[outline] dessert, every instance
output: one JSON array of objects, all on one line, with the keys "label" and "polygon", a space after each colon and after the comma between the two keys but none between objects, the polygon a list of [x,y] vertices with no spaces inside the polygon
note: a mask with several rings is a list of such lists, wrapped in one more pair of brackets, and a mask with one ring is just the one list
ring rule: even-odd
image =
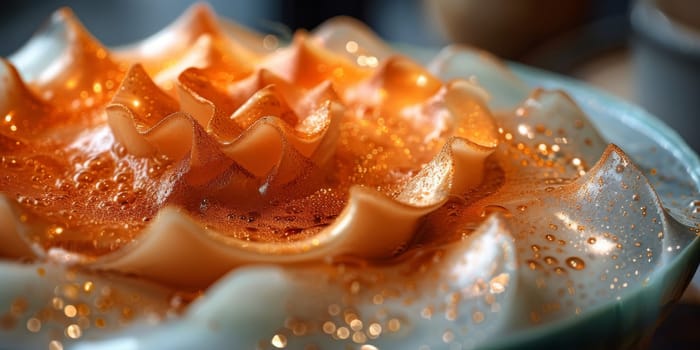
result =
[{"label": "dessert", "polygon": [[[484,346],[497,336],[583,316],[649,282],[653,272],[697,239],[698,210],[691,208],[669,214],[643,173],[620,148],[606,142],[575,102],[562,91],[529,88],[493,58],[466,48],[446,48],[426,67],[394,51],[361,25],[345,18],[331,20],[311,33],[300,32],[284,47],[273,36],[259,36],[218,18],[205,6],[195,6],[171,25],[140,43],[117,49],[102,47],[68,10],[59,10],[36,36],[9,61],[2,60],[0,151],[1,165],[0,233],[3,280],[15,281],[2,289],[0,300],[8,308],[0,321],[3,342],[11,347],[88,348],[114,347],[165,348],[198,346],[221,347],[234,343],[243,348],[451,348]],[[697,200],[697,186],[689,196],[677,200]]]}]

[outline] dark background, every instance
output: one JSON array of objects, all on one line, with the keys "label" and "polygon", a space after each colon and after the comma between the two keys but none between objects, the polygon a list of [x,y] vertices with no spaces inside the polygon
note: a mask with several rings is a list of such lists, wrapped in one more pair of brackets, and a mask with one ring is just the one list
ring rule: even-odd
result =
[{"label": "dark background", "polygon": [[[244,1],[210,0],[209,4],[222,16],[259,31],[277,33],[283,27],[290,33],[292,28],[312,29],[324,20],[337,15],[349,15],[365,21],[383,37],[393,41],[406,42],[424,45],[439,46],[445,42],[422,14],[421,1],[393,1],[389,0],[348,2],[326,1],[298,1],[266,0]],[[0,7],[0,56],[7,56],[19,48],[56,9],[62,6],[69,6],[95,37],[108,46],[120,45],[136,41],[156,32],[176,18],[195,1],[188,0],[153,0],[97,1],[83,0],[61,1],[57,0],[35,1],[3,0]]]},{"label": "dark background", "polygon": [[[364,21],[383,38],[389,41],[433,47],[440,47],[450,41],[428,9],[428,0],[325,1],[321,0],[286,1],[282,0],[231,1],[225,0],[208,0],[209,4],[221,15],[253,29],[274,34],[291,33],[292,29],[301,28],[312,29],[324,20],[337,15],[349,15]],[[189,0],[107,0],[101,1],[79,0],[3,0],[0,6],[0,56],[6,57],[18,49],[57,8],[68,5],[97,39],[109,47],[133,42],[154,33],[172,21],[195,1]],[[486,48],[503,56],[564,73],[575,64],[593,54],[624,42],[627,29],[626,15],[630,0],[567,0],[563,3],[579,3],[580,14],[521,45],[508,50],[499,50],[497,44]],[[551,54],[560,49],[561,42],[569,42],[572,36],[577,37],[574,42],[577,48],[575,57]],[[603,26],[604,34],[592,38],[579,35],[583,29],[613,21],[613,26]],[[547,7],[559,0],[533,0]],[[557,14],[545,13],[542,22]]]}]

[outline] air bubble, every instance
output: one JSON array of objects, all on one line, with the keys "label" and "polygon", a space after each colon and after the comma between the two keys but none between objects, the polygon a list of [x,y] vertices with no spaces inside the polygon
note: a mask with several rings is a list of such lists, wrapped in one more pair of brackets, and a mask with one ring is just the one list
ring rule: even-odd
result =
[{"label": "air bubble", "polygon": [[75,181],[79,183],[91,183],[95,181],[96,179],[94,172],[90,171],[83,171],[78,173],[77,173],[74,178],[74,182]]},{"label": "air bubble", "polygon": [[133,179],[133,174],[130,172],[119,172],[121,173],[117,173],[114,177],[114,181],[120,184],[125,183],[123,184],[130,183]]},{"label": "air bubble", "polygon": [[106,191],[110,190],[113,186],[114,185],[110,182],[112,181],[104,180],[100,180],[95,183],[95,189],[99,191]]},{"label": "air bubble", "polygon": [[126,205],[134,201],[135,199],[135,195],[133,192],[127,191],[123,191],[118,193],[113,198],[116,203],[122,205]]}]

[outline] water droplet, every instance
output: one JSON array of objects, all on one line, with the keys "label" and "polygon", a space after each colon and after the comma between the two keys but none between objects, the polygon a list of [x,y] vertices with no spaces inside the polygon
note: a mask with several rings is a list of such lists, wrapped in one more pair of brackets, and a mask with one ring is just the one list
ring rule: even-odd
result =
[{"label": "water droplet", "polygon": [[554,268],[554,272],[558,275],[566,275],[567,273],[567,271],[561,267],[560,268],[559,266]]},{"label": "water droplet", "polygon": [[72,324],[65,328],[65,333],[69,338],[76,339],[80,338],[82,334],[81,328],[76,324]]},{"label": "water droplet", "polygon": [[693,214],[696,214],[700,213],[700,200],[692,200],[689,204],[690,209]]},{"label": "water droplet", "polygon": [[19,170],[23,168],[24,166],[23,162],[19,161],[17,158],[13,157],[2,156],[0,159],[0,163],[1,162],[3,166],[10,169]]},{"label": "water droplet", "polygon": [[39,332],[41,329],[42,324],[40,320],[36,318],[31,318],[27,321],[26,326],[27,328],[30,332],[35,333]]},{"label": "water droplet", "polygon": [[442,339],[444,343],[451,343],[455,338],[455,336],[453,332],[449,331],[445,331],[443,334]]},{"label": "water droplet", "polygon": [[401,326],[401,322],[400,320],[396,318],[392,318],[387,323],[389,331],[393,332],[397,332],[400,330]]},{"label": "water droplet", "polygon": [[528,266],[531,270],[536,270],[541,268],[541,264],[534,260],[527,260],[526,262]]},{"label": "water droplet", "polygon": [[590,244],[595,244],[597,241],[598,240],[594,237],[590,237],[589,239],[588,237],[587,243]]},{"label": "water droplet", "polygon": [[585,268],[585,263],[581,258],[577,257],[570,257],[566,259],[566,264],[571,268],[575,270],[581,270]]},{"label": "water droplet", "polygon": [[47,230],[47,234],[50,236],[61,235],[66,230],[61,226],[55,225],[51,225]]},{"label": "water droplet", "polygon": [[349,337],[350,333],[349,329],[346,327],[339,327],[336,332],[336,336],[341,339],[346,339]]},{"label": "water droplet", "polygon": [[544,261],[549,265],[554,265],[558,263],[558,260],[555,258],[551,256],[546,256],[548,257],[544,257]]},{"label": "water droplet", "polygon": [[551,242],[555,240],[557,238],[554,235],[550,234],[546,234],[545,236],[546,240]]},{"label": "water droplet", "polygon": [[555,224],[549,224],[549,228],[552,230],[556,231],[558,228],[559,227]]},{"label": "water droplet", "polygon": [[622,173],[624,170],[625,169],[625,165],[623,164],[618,164],[615,169],[616,172],[618,173]]},{"label": "water droplet", "polygon": [[478,324],[484,321],[485,316],[484,316],[483,312],[479,311],[477,311],[472,314],[472,319],[474,323]]}]

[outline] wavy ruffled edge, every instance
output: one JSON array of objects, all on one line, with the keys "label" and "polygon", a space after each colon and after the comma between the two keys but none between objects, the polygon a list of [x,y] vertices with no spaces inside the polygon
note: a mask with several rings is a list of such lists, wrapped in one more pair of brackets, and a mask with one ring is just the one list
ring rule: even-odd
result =
[{"label": "wavy ruffled edge", "polygon": [[[423,216],[439,207],[453,194],[459,194],[480,183],[483,175],[483,161],[493,151],[460,138],[454,138],[444,146],[439,155],[408,183],[395,199],[368,188],[356,186],[351,188],[348,203],[334,223],[309,239],[291,243],[252,243],[234,239],[228,239],[216,232],[206,231],[197,223],[176,208],[164,208],[134,242],[113,253],[85,264],[93,268],[114,270],[129,274],[134,274],[167,284],[185,287],[206,286],[234,267],[252,263],[288,263],[323,260],[333,256],[348,255],[380,260],[392,257],[408,245],[413,238],[417,226]],[[15,245],[14,251],[21,251],[21,234],[19,230],[2,230],[7,241]]]}]

